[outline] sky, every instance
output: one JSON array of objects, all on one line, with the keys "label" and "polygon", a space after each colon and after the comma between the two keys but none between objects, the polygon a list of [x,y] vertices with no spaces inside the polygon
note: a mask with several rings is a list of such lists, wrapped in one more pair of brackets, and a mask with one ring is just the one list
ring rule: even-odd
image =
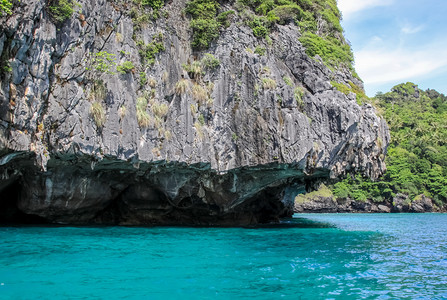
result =
[{"label": "sky", "polygon": [[343,16],[342,25],[345,31],[345,36],[351,44],[355,58],[355,69],[364,82],[365,89],[367,96],[373,96],[378,92],[388,92],[395,85],[405,82],[413,82],[424,90],[430,88],[447,95],[447,0],[338,0],[338,4]]}]

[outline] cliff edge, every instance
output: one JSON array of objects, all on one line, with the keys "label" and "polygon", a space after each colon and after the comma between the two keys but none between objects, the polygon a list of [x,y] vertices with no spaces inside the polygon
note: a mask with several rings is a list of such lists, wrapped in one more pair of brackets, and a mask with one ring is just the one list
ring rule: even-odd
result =
[{"label": "cliff edge", "polygon": [[[359,172],[374,179],[385,171],[384,157],[389,140],[389,133],[385,121],[376,115],[373,106],[358,101],[363,85],[348,66],[335,65],[317,55],[311,58],[309,37],[326,37],[330,23],[311,1],[298,1],[292,18],[279,5],[264,12],[251,2],[202,1],[188,2],[176,0],[156,5],[157,1],[54,1],[31,0],[15,4],[11,14],[0,17],[0,61],[1,65],[0,116],[0,219],[4,221],[39,220],[43,222],[80,224],[180,224],[217,225],[252,224],[272,221],[292,213],[295,194],[316,182],[341,176],[348,172]],[[316,1],[336,15],[338,11],[331,1]],[[308,11],[316,27],[311,29],[305,27]],[[61,2],[68,4],[73,11],[63,14]],[[345,46],[342,34],[337,32],[333,37]],[[217,21],[213,36],[207,36],[213,24],[210,20]],[[215,5],[210,15],[198,11],[207,12],[210,4]]]}]

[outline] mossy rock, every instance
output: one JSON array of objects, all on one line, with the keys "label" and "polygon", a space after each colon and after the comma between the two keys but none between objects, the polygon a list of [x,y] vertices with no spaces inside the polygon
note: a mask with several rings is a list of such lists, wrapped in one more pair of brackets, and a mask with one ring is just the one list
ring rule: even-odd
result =
[{"label": "mossy rock", "polygon": [[317,198],[332,198],[333,201],[335,201],[332,191],[325,185],[321,184],[318,190],[309,193],[303,194],[299,194],[299,195],[295,197],[295,203],[304,203],[312,201],[316,199]]}]

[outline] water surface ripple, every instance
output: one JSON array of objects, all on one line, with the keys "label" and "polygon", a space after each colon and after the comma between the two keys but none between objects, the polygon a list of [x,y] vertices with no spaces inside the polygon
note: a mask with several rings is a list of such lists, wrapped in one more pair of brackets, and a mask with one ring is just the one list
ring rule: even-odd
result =
[{"label": "water surface ripple", "polygon": [[239,299],[363,299],[447,299],[447,214],[301,214],[279,226],[268,226],[256,228],[189,228],[167,227],[144,228],[136,227],[0,227],[0,299]]}]

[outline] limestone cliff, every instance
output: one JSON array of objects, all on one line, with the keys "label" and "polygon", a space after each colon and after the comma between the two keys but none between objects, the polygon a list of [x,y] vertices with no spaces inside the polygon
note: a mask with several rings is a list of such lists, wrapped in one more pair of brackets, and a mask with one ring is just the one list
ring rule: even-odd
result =
[{"label": "limestone cliff", "polygon": [[244,20],[244,12],[234,2],[220,2],[220,11],[236,10],[206,49],[196,50],[191,47],[190,16],[185,13],[185,0],[167,1],[159,12],[131,1],[81,0],[74,6],[75,12],[65,19],[59,19],[51,5],[54,1],[30,0],[16,3],[12,15],[0,17],[0,54],[2,67],[0,97],[0,204],[2,220],[24,219],[35,216],[46,222],[86,224],[248,224],[271,221],[292,213],[295,194],[313,182],[340,176],[347,172],[358,172],[376,179],[384,170],[384,156],[389,139],[387,125],[370,104],[357,105],[355,93],[341,93],[331,82],[363,86],[346,68],[328,68],[319,57],[309,57],[299,39],[304,29],[292,22],[273,25],[268,39],[258,38]]}]

